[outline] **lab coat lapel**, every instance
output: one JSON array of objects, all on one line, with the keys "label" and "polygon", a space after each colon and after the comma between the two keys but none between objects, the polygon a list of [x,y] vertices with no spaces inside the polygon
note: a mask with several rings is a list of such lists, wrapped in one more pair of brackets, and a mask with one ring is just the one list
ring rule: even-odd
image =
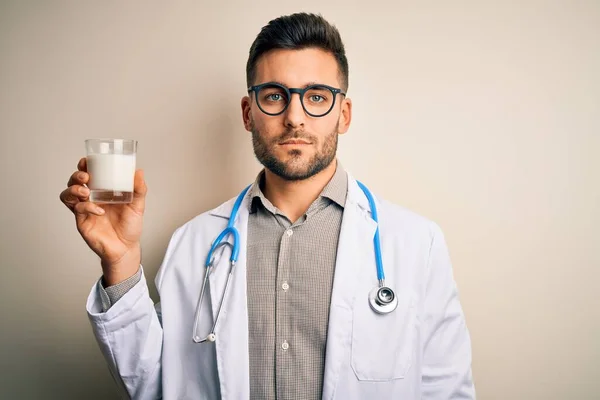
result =
[{"label": "lab coat lapel", "polygon": [[[248,197],[247,195],[239,209],[235,225],[239,232],[239,256],[229,286],[215,331],[216,335],[216,355],[221,395],[222,399],[247,399],[249,395],[248,323],[247,312],[246,256],[247,252]],[[216,317],[230,269],[230,249],[222,249],[218,253],[214,268],[209,278],[211,303],[213,314],[213,322]],[[235,198],[219,207],[210,213],[216,217],[220,217],[215,223],[222,224],[222,230],[226,227]],[[232,235],[227,239],[229,243],[234,244]],[[213,345],[209,343],[203,345]]]},{"label": "lab coat lapel", "polygon": [[[360,269],[369,268],[376,274],[373,247],[373,240],[377,225],[371,218],[367,199],[353,178],[348,175],[348,194],[343,216],[338,248],[329,319],[323,390],[323,400],[329,400],[333,398],[342,370],[342,366],[350,357],[353,311],[356,294],[355,289]],[[356,301],[367,301],[367,293],[364,293],[364,298]]]}]

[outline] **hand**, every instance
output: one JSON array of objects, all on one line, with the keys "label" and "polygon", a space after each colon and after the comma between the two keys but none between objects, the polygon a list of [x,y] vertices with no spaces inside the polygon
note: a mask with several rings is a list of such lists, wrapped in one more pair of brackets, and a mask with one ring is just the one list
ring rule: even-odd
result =
[{"label": "hand", "polygon": [[68,182],[67,187],[60,195],[60,200],[74,213],[78,231],[91,249],[100,257],[104,275],[105,285],[110,286],[116,284],[135,274],[138,270],[141,259],[140,241],[143,224],[143,215],[145,208],[145,198],[147,191],[142,170],[136,170],[134,181],[134,192],[132,204],[95,204],[89,201],[90,190],[84,185],[89,181],[86,158],[82,158],[77,165],[78,171],[73,173]]}]

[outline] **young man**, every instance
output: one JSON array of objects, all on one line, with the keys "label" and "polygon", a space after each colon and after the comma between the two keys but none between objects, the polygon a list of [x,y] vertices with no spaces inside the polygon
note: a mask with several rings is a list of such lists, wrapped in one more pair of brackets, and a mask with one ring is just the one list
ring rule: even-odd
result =
[{"label": "young man", "polygon": [[[86,243],[101,257],[103,276],[90,292],[87,309],[93,330],[118,385],[133,399],[320,399],[361,399],[384,398],[421,399],[473,399],[475,395],[471,373],[471,346],[443,235],[434,223],[381,199],[373,200],[366,189],[346,172],[336,158],[338,135],[345,133],[351,124],[352,104],[346,93],[348,86],[348,64],[339,31],[319,16],[301,13],[275,19],[262,29],[251,47],[247,67],[248,95],[241,100],[243,123],[252,136],[255,155],[265,167],[249,190],[178,228],[173,235],[155,281],[161,301],[155,306],[150,298],[141,262],[140,245],[146,188],[141,171],[136,172],[134,201],[128,205],[99,206],[88,201],[86,164],[83,158],[60,199],[75,213],[78,228]],[[211,252],[214,241],[227,226],[238,230],[225,237],[233,251],[221,247]],[[207,280],[205,265],[207,256],[214,266]],[[236,266],[230,270],[230,258],[239,251]],[[203,303],[198,299],[206,281]],[[382,266],[376,261],[380,250]]]}]

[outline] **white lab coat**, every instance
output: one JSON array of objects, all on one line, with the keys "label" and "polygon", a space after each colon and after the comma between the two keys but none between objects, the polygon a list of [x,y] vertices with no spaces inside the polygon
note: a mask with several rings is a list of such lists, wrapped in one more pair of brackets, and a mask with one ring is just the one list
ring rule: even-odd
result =
[{"label": "white lab coat", "polygon": [[[322,398],[343,400],[362,399],[475,399],[471,370],[471,345],[443,235],[437,225],[407,210],[379,199],[375,200],[379,213],[381,244],[387,285],[393,288],[399,300],[398,308],[390,314],[379,315],[370,310],[367,294],[377,283],[373,241],[376,225],[370,216],[368,201],[354,179],[349,175],[348,195],[344,211],[331,300]],[[235,224],[240,233],[240,252],[227,299],[220,316],[215,343],[194,344],[192,340],[193,319],[204,273],[204,262],[211,243],[226,226],[235,199],[196,217],[174,232],[155,280],[161,302],[153,305],[145,278],[103,314],[97,283],[92,289],[87,302],[87,310],[94,333],[115,380],[123,392],[133,399],[249,399],[248,319],[246,297],[246,251],[249,196],[245,196]],[[205,302],[201,316],[201,334],[209,333],[223,291],[229,268],[228,249],[218,261],[210,278],[210,302]]]}]

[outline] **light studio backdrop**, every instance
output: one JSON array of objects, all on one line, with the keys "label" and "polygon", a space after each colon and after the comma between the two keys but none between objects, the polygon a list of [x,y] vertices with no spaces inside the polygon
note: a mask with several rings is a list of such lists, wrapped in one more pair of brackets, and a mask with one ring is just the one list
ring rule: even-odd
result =
[{"label": "light studio backdrop", "polygon": [[101,273],[97,258],[79,237],[72,214],[57,199],[84,150],[84,139],[92,137],[125,137],[139,140],[138,166],[144,169],[149,188],[142,246],[153,297],[157,300],[153,279],[174,229],[198,214],[237,194],[258,173],[249,134],[243,129],[239,101],[245,93],[245,64],[250,44],[262,26],[274,17],[298,11],[320,12],[341,30],[350,64],[350,93],[355,113],[350,131],[340,139],[339,155],[346,169],[378,194],[436,221],[446,234],[473,345],[473,370],[479,399],[522,400],[595,399],[600,391],[600,308],[598,304],[600,225],[600,3],[596,1],[309,1],[299,2],[255,1],[2,1],[0,5],[0,262],[0,397],[7,399],[117,399],[116,390],[93,337],[84,308],[88,292]]}]

